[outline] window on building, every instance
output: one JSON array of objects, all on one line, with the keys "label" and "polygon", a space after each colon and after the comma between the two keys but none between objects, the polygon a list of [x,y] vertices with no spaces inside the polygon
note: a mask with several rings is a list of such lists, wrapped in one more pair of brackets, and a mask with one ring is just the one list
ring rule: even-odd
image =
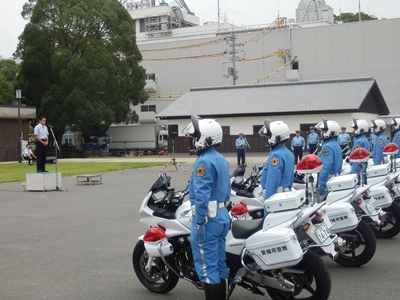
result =
[{"label": "window on building", "polygon": [[150,73],[146,74],[146,80],[151,80],[155,81],[156,80],[156,76],[155,73]]},{"label": "window on building", "polygon": [[310,129],[310,126],[314,126],[318,123],[308,123],[304,124],[300,124],[300,128],[299,129],[301,132],[301,134],[308,133],[309,133]]},{"label": "window on building", "polygon": [[265,125],[253,125],[253,135],[258,135],[259,130]]},{"label": "window on building", "polygon": [[299,62],[298,61],[294,61],[293,63],[292,61],[292,70],[299,70]]},{"label": "window on building", "polygon": [[230,126],[221,126],[223,134],[223,136],[227,136],[230,135]]},{"label": "window on building", "polygon": [[328,10],[322,10],[322,19],[326,21],[330,18],[329,17]]},{"label": "window on building", "polygon": [[140,32],[145,32],[145,19],[140,19],[140,24],[139,22],[140,26]]},{"label": "window on building", "polygon": [[156,112],[156,105],[142,105],[141,108],[141,112],[148,112],[153,111],[151,112]]}]

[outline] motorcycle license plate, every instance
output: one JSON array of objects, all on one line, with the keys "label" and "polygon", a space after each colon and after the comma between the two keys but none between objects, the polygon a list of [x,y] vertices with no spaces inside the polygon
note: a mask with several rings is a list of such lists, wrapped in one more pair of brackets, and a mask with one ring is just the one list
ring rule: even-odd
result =
[{"label": "motorcycle license plate", "polygon": [[372,200],[368,200],[367,202],[366,200],[366,205],[365,205],[367,210],[369,214],[373,214],[371,213],[375,212],[375,206]]},{"label": "motorcycle license plate", "polygon": [[329,229],[328,228],[325,223],[323,223],[314,231],[317,237],[322,244],[330,235]]}]

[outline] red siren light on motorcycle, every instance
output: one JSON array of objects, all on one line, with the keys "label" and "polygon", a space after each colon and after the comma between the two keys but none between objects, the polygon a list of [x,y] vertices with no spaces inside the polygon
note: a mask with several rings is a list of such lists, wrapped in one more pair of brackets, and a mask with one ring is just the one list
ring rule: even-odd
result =
[{"label": "red siren light on motorcycle", "polygon": [[388,143],[383,149],[382,152],[384,155],[388,155],[397,154],[399,150],[398,146],[395,143],[391,142],[392,143]]},{"label": "red siren light on motorcycle", "polygon": [[161,227],[155,226],[148,230],[144,236],[143,241],[146,242],[157,242],[165,238],[166,237],[166,233],[165,232]]},{"label": "red siren light on motorcycle", "polygon": [[234,215],[238,217],[244,215],[248,213],[248,209],[246,205],[245,204],[239,203],[240,204],[236,204],[231,210],[231,211]]},{"label": "red siren light on motorcycle", "polygon": [[359,147],[361,148],[358,148],[351,153],[349,159],[352,162],[364,162],[368,161],[369,157],[369,153],[365,148]]},{"label": "red siren light on motorcycle", "polygon": [[296,168],[297,172],[300,173],[315,173],[319,172],[322,168],[322,162],[320,158],[316,155],[312,154],[308,154],[301,159]]}]

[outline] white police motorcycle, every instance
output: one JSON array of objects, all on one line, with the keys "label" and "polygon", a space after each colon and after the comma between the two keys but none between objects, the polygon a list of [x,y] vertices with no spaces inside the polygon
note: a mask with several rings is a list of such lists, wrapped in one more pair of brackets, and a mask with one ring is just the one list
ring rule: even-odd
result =
[{"label": "white police motorcycle", "polygon": [[[356,212],[359,199],[367,198],[367,188],[355,190],[351,193],[349,193],[340,201],[320,202],[314,199],[313,183],[314,179],[312,175],[320,169],[322,162],[316,155],[306,155],[298,165],[299,172],[303,172],[307,181],[306,184],[297,184],[297,189],[306,191],[307,198],[306,203],[312,207],[315,205],[320,205],[322,211],[333,225],[330,229],[331,233],[339,235],[335,242],[335,249],[338,253],[338,257],[334,260],[341,265],[351,267],[358,267],[365,264],[373,258],[376,248],[376,241],[373,233],[364,222],[360,222],[362,216],[357,216]],[[254,167],[253,172],[249,178],[245,180],[244,175],[245,166],[239,166],[234,172],[231,179],[232,193],[235,197],[230,198],[234,204],[240,203],[246,205],[248,209],[247,215],[242,216],[242,218],[261,218],[264,214],[264,204],[268,212],[272,209],[273,213],[268,214],[266,218],[267,220],[269,215],[273,216],[277,213],[270,203],[274,203],[276,197],[284,197],[283,195],[290,195],[286,192],[276,194],[265,201],[263,200],[262,189],[259,183],[259,179],[261,175],[261,168]],[[309,191],[308,186],[309,181],[311,185],[311,192]],[[317,253],[323,253],[321,250]],[[286,208],[282,205],[283,210]],[[235,208],[231,210],[234,212]],[[295,232],[302,232],[298,230]]]},{"label": "white police motorcycle", "polygon": [[[356,150],[366,159],[368,158],[368,167],[365,172],[366,184],[370,185],[370,194],[375,200],[375,206],[381,208],[383,213],[381,219],[382,223],[379,227],[375,222],[368,222],[376,237],[381,238],[390,238],[395,236],[400,233],[400,208],[399,203],[395,199],[400,199],[400,173],[397,169],[397,164],[392,155],[399,153],[397,145],[393,143],[389,143],[383,150],[383,153],[389,157],[390,162],[386,164],[374,165],[372,159],[369,159],[369,154],[366,149],[360,148]],[[344,160],[343,165],[342,174],[348,174],[351,172],[351,166]],[[358,175],[358,181],[361,183],[362,178],[361,169]]]},{"label": "white police motorcycle", "polygon": [[[226,240],[227,265],[229,269],[229,290],[227,300],[236,286],[240,286],[256,294],[264,295],[265,290],[273,300],[296,299],[308,299],[321,300],[328,299],[331,288],[330,274],[323,262],[316,254],[300,243],[295,232],[290,227],[274,227],[267,229],[262,229],[264,220],[260,219],[233,223]],[[198,280],[193,261],[190,240],[190,231],[192,214],[189,201],[183,201],[188,192],[188,188],[182,191],[176,191],[170,185],[170,178],[162,172],[142,202],[139,213],[141,223],[151,227],[146,233],[140,237],[133,251],[133,264],[134,270],[140,282],[149,290],[155,293],[166,293],[172,290],[181,278],[190,282],[196,287],[202,290],[203,284]]]}]

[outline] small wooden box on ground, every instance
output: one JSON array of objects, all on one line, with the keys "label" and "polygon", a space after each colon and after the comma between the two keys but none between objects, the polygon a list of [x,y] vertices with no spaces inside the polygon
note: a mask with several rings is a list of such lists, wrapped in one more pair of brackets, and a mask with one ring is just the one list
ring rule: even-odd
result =
[{"label": "small wooden box on ground", "polygon": [[33,172],[31,173],[26,173],[26,190],[31,191],[41,191],[54,190],[58,187],[59,188],[61,188],[62,182],[61,177],[62,177],[60,172],[49,172],[39,173]]},{"label": "small wooden box on ground", "polygon": [[97,184],[102,184],[102,175],[100,174],[85,174],[81,175],[77,175],[76,178],[77,185],[86,184],[84,185],[90,184],[88,185]]}]

